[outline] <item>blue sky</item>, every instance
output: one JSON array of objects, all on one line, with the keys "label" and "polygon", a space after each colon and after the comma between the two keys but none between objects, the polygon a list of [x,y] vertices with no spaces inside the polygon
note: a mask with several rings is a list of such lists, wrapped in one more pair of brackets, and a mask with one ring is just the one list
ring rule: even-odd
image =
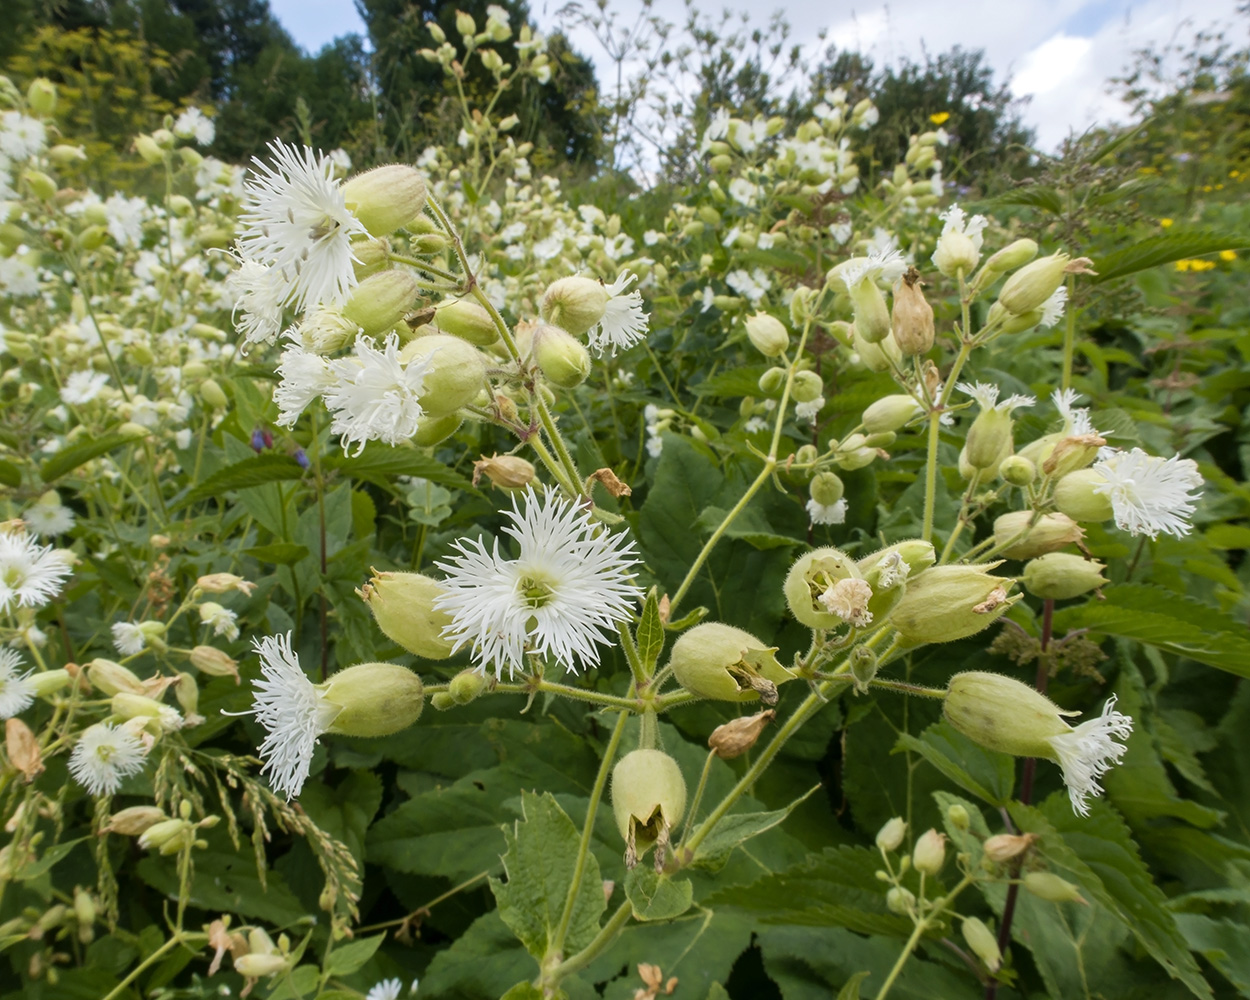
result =
[{"label": "blue sky", "polygon": [[[785,4],[756,0],[698,0],[702,8],[718,11],[724,6],[747,10],[761,21],[780,7],[792,25],[821,26],[839,47],[862,49],[880,62],[944,51],[955,45],[984,49],[1000,77],[1009,81],[1015,94],[1031,98],[1024,117],[1038,130],[1039,146],[1052,149],[1070,130],[1082,130],[1096,121],[1124,120],[1128,109],[1106,92],[1105,81],[1128,66],[1134,51],[1146,46],[1190,39],[1198,28],[1234,20],[1237,0],[1056,0],[854,0],[786,0]],[[313,50],[343,34],[364,29],[351,0],[269,0],[275,14],[301,46]],[[604,68],[603,55],[593,38],[573,33],[574,45]],[[531,4],[541,28],[552,29],[555,21],[549,12],[559,5],[536,0]],[[639,0],[612,0],[613,7],[632,16]],[[1245,35],[1245,19],[1234,29]]]}]

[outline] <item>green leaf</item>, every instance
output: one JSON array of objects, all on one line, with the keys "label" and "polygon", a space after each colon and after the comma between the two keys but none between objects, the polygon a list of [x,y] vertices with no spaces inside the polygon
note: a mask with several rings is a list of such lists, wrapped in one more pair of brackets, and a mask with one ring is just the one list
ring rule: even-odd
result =
[{"label": "green leaf", "polygon": [[279,542],[265,545],[255,546],[244,550],[244,554],[263,563],[279,565],[293,565],[310,554],[309,550],[306,546],[285,542]]},{"label": "green leaf", "polygon": [[830,848],[800,864],[781,872],[770,874],[749,885],[729,887],[713,894],[706,902],[709,907],[732,906],[752,914],[762,923],[844,927],[862,934],[879,934],[906,937],[912,929],[911,920],[888,912],[885,887],[873,874],[881,865],[877,851],[861,847],[842,846]]},{"label": "green leaf", "polygon": [[20,870],[17,875],[18,881],[28,881],[39,878],[48,872],[63,859],[78,845],[84,842],[85,837],[52,845],[37,859]]},{"label": "green leaf", "polygon": [[[502,858],[507,882],[492,878],[490,883],[502,918],[530,953],[540,960],[546,955],[562,916],[576,865],[580,840],[579,831],[549,792],[541,795],[522,792],[522,819],[503,832],[508,849]],[[565,954],[575,954],[592,941],[599,928],[599,919],[606,906],[598,861],[588,854],[574,903],[563,948]]]},{"label": "green leaf", "polygon": [[[195,876],[189,896],[190,904],[203,910],[258,918],[274,925],[294,925],[306,915],[306,909],[287,885],[280,872],[270,870],[266,875],[266,885],[261,885],[251,853],[236,854],[226,842],[224,850],[214,847],[195,853]],[[178,898],[179,880],[173,858],[148,856],[138,862],[137,871],[144,882],[171,898]]]},{"label": "green leaf", "polygon": [[[803,541],[777,533],[768,522],[763,512],[757,508],[748,506],[734,519],[724,533],[725,537],[742,539],[754,548],[763,550],[800,545]],[[717,529],[726,518],[728,511],[716,506],[709,506],[701,512],[696,523],[701,530],[710,535]]]},{"label": "green leaf", "polygon": [[445,465],[413,448],[395,447],[371,443],[360,455],[347,455],[337,452],[325,456],[321,462],[326,470],[336,470],[358,479],[366,480],[385,487],[392,487],[394,478],[401,475],[418,477],[441,485],[477,493],[468,480]]},{"label": "green leaf", "polygon": [[125,444],[134,442],[138,439],[133,435],[114,432],[97,438],[89,439],[60,450],[42,462],[40,468],[40,475],[45,483],[50,483],[91,460],[109,452]]},{"label": "green leaf", "polygon": [[779,825],[803,802],[822,786],[817,784],[784,808],[765,812],[733,813],[722,818],[700,844],[691,863],[696,866],[716,870],[724,866],[730,853],[742,843]]},{"label": "green leaf", "polygon": [[1150,585],[1120,584],[1103,588],[1104,599],[1064,610],[1055,615],[1054,626],[1057,634],[1079,628],[1135,640],[1175,654],[1222,669],[1242,677],[1250,677],[1250,640],[1242,627],[1231,618],[1184,595]]},{"label": "green leaf", "polygon": [[529,981],[526,980],[518,983],[509,989],[501,996],[500,1000],[544,1000],[542,992]]},{"label": "green leaf", "polygon": [[1001,806],[1011,799],[1014,784],[1015,768],[1014,757],[985,749],[964,736],[943,720],[926,728],[919,738],[907,733],[900,734],[895,752],[908,749],[920,754],[946,777],[965,790],[992,805]]},{"label": "green leaf", "polygon": [[220,497],[229,490],[258,486],[268,483],[301,479],[305,471],[295,459],[284,455],[270,454],[261,454],[250,457],[219,470],[172,504],[169,509],[174,512],[206,499]]},{"label": "green leaf", "polygon": [[994,199],[995,204],[1007,206],[1017,205],[1036,208],[1053,215],[1060,215],[1063,211],[1063,203],[1061,195],[1055,189],[1038,185],[1029,185],[1008,192]]},{"label": "green leaf", "polygon": [[1200,954],[1216,968],[1239,992],[1243,997],[1250,996],[1250,950],[1246,947],[1250,938],[1250,927],[1227,920],[1219,920],[1196,914],[1181,914],[1177,916],[1177,923],[1190,948]]},{"label": "green leaf", "polygon": [[642,921],[669,920],[679,916],[691,907],[693,899],[693,886],[689,879],[673,880],[666,875],[658,874],[650,865],[638,864],[626,874],[625,893],[632,907],[634,918]]},{"label": "green leaf", "polygon": [[271,1000],[297,1000],[316,990],[320,980],[319,969],[314,965],[306,964],[297,967],[287,976],[280,980],[268,995]]},{"label": "green leaf", "polygon": [[387,936],[383,933],[370,937],[351,941],[331,952],[324,964],[324,972],[330,975],[343,976],[356,972],[371,959]]},{"label": "green leaf", "polygon": [[863,982],[870,974],[867,970],[855,974],[839,991],[837,996],[837,1000],[860,1000],[860,987]]},{"label": "green leaf", "polygon": [[665,643],[664,627],[659,614],[657,595],[657,589],[653,587],[647,595],[641,617],[635,633],[635,639],[641,659],[648,675],[653,674],[660,655]]},{"label": "green leaf", "polygon": [[1196,232],[1175,232],[1149,237],[1121,250],[1113,252],[1096,260],[1094,283],[1101,283],[1164,264],[1226,250],[1238,250],[1250,247],[1250,237],[1229,233],[1200,231]]},{"label": "green leaf", "polygon": [[1250,527],[1243,524],[1236,524],[1221,523],[1212,526],[1205,531],[1203,536],[1208,545],[1214,548],[1228,550],[1250,550]]},{"label": "green leaf", "polygon": [[1054,794],[1038,808],[1013,802],[1008,808],[1020,831],[1039,835],[1035,848],[1050,871],[1076,884],[1090,900],[1099,904],[1137,938],[1145,952],[1154,958],[1172,978],[1180,980],[1196,997],[1211,998],[1213,993],[1194,960],[1165,897],[1142,862],[1128,829],[1111,808],[1099,800],[1092,803],[1089,817],[1075,816],[1066,795]]},{"label": "green leaf", "polygon": [[420,992],[423,997],[448,996],[458,998],[502,996],[510,989],[537,976],[539,969],[534,959],[520,947],[516,939],[500,918],[499,910],[492,910],[477,918],[449,947],[437,952],[420,980]]},{"label": "green leaf", "polygon": [[718,373],[692,387],[692,391],[698,396],[727,397],[756,396],[760,394],[758,382],[769,366],[760,364],[741,367]]},{"label": "green leaf", "polygon": [[4,460],[0,460],[0,484],[13,488],[18,488],[21,486],[22,476],[20,469],[12,463]]}]

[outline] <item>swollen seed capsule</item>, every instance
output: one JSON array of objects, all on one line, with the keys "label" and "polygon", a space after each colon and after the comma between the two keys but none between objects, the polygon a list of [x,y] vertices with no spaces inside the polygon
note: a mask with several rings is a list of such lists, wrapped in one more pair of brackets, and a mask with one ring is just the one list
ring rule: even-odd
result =
[{"label": "swollen seed capsule", "polygon": [[876,845],[880,851],[889,853],[895,851],[901,845],[906,833],[907,823],[900,817],[893,817],[879,831],[876,837]]},{"label": "swollen seed capsule", "polygon": [[766,705],[777,701],[777,685],[791,679],[793,675],[776,660],[776,647],[767,646],[749,633],[728,625],[713,622],[700,624],[682,634],[672,648],[670,663],[678,683],[690,693],[703,698],[741,702],[762,699]]},{"label": "swollen seed capsule", "polygon": [[348,208],[374,238],[386,236],[408,223],[421,213],[426,201],[426,186],[420,174],[412,167],[400,164],[391,164],[378,167],[349,179],[341,188]]},{"label": "swollen seed capsule", "polygon": [[386,636],[408,651],[426,659],[441,660],[450,656],[453,644],[442,636],[442,630],[452,622],[451,615],[434,607],[434,601],[446,591],[438,582],[421,574],[402,572],[375,572],[369,582],[357,593],[369,606],[380,629]]},{"label": "swollen seed capsule", "polygon": [[673,758],[661,751],[652,749],[638,749],[624,756],[615,766],[612,773],[611,794],[613,810],[618,828],[627,845],[627,857],[634,860],[653,844],[667,844],[669,832],[683,817],[686,804],[686,786],[679,767]]},{"label": "swollen seed capsule", "polygon": [[946,836],[933,829],[929,829],[917,840],[912,859],[914,867],[919,871],[930,876],[935,876],[940,873],[945,861],[945,850]]},{"label": "swollen seed capsule", "polygon": [[996,938],[982,921],[974,917],[964,918],[962,932],[965,940],[970,948],[992,973],[997,971],[1001,965],[1002,957]]},{"label": "swollen seed capsule", "polygon": [[1024,888],[1033,895],[1050,902],[1073,902],[1086,903],[1077,886],[1053,874],[1046,872],[1029,872],[1023,880]]}]

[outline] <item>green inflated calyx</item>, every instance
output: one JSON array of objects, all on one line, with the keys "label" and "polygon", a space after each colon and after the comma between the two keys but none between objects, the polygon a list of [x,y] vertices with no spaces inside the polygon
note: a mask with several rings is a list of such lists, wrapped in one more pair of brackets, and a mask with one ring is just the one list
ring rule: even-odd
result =
[{"label": "green inflated calyx", "polygon": [[686,804],[686,786],[679,767],[674,759],[662,751],[654,749],[638,749],[624,756],[615,766],[612,773],[611,797],[614,816],[619,830],[626,843],[626,865],[630,868],[635,866],[639,857],[654,844],[657,848],[656,867],[662,868],[671,830],[683,817]]},{"label": "green inflated calyx", "polygon": [[410,670],[400,665],[374,662],[357,665],[338,672],[320,687],[325,703],[338,709],[327,731],[342,735],[360,737],[379,737],[393,734],[415,723],[421,714],[424,702],[424,690],[420,678]]},{"label": "green inflated calyx", "polygon": [[777,647],[768,646],[744,630],[720,623],[703,623],[682,634],[673,647],[670,663],[677,681],[690,693],[703,698],[740,702],[760,700],[769,705],[777,703],[777,685],[793,678],[793,674],[779,663],[775,656]]}]

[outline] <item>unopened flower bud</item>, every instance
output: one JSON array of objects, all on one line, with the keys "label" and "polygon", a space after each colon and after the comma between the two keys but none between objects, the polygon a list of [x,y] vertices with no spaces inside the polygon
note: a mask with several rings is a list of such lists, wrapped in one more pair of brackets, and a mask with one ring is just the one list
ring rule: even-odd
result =
[{"label": "unopened flower bud", "polygon": [[914,911],[915,903],[915,895],[909,890],[900,886],[894,886],[886,894],[886,905],[890,912],[900,915],[906,915]]},{"label": "unopened flower bud", "polygon": [[1016,271],[1005,283],[998,297],[999,304],[1016,316],[1021,316],[1041,308],[1050,297],[1063,283],[1067,273],[1089,273],[1092,262],[1085,258],[1071,260],[1065,253],[1058,253],[1032,262]]},{"label": "unopened flower bud", "polygon": [[1002,957],[996,938],[986,925],[980,919],[973,917],[966,917],[961,927],[963,936],[969,947],[981,960],[989,971],[996,972],[1001,965]]},{"label": "unopened flower bud", "polygon": [[990,477],[996,475],[1001,462],[1012,453],[1013,445],[1012,441],[1014,422],[1006,409],[991,407],[981,410],[969,429],[963,453],[968,465]]},{"label": "unopened flower bud", "polygon": [[366,278],[355,287],[342,307],[342,315],[348,321],[356,325],[366,336],[377,337],[392,329],[414,305],[419,294],[419,289],[413,276],[404,270],[393,269],[379,272]]},{"label": "unopened flower bud", "polygon": [[707,622],[683,632],[673,647],[669,661],[679,684],[697,697],[738,702],[761,699],[768,705],[775,704],[777,697],[776,686],[794,676],[775,657],[776,647],[766,646],[748,632],[722,623]]},{"label": "unopened flower bud", "polygon": [[541,301],[540,312],[543,319],[575,336],[583,335],[593,326],[602,320],[609,297],[607,289],[600,281],[579,276],[561,278],[547,287]]},{"label": "unopened flower bud", "polygon": [[278,954],[265,954],[251,953],[234,958],[233,963],[236,972],[248,979],[256,979],[272,977],[286,970],[289,964],[287,958]]},{"label": "unopened flower bud", "polygon": [[902,843],[906,833],[907,823],[900,817],[894,817],[886,822],[877,833],[875,843],[879,850],[886,853],[894,852]]},{"label": "unopened flower bud", "polygon": [[533,481],[536,474],[535,467],[525,459],[512,455],[500,456],[496,455],[489,458],[483,458],[475,461],[472,482],[475,487],[484,475],[494,486],[504,489],[515,489],[523,487]]},{"label": "unopened flower bud", "polygon": [[891,332],[890,313],[885,301],[884,297],[874,281],[869,278],[862,278],[849,290],[852,301],[855,328],[859,336],[868,343],[877,344],[884,340]]},{"label": "unopened flower bud", "polygon": [[435,21],[426,21],[425,26],[430,33],[436,43],[441,44],[446,41],[446,35],[440,25]]},{"label": "unopened flower bud", "polygon": [[174,731],[182,728],[184,720],[177,710],[155,699],[139,694],[122,691],[113,695],[110,701],[110,708],[113,714],[122,720],[151,720],[147,727],[153,733]]},{"label": "unopened flower bud", "polygon": [[954,675],[949,682],[944,707],[945,718],[955,728],[982,746],[1017,756],[1056,759],[1056,752],[1050,741],[1055,737],[1072,732],[1062,716],[1080,714],[1062,711],[1044,695],[1028,685],[1005,675],[979,671],[969,671]]},{"label": "unopened flower bud", "polygon": [[421,213],[426,201],[426,185],[420,174],[410,166],[390,163],[359,174],[345,182],[342,189],[347,207],[371,235],[377,237],[386,236],[408,223]]},{"label": "unopened flower bud", "polygon": [[1080,596],[1110,582],[1102,574],[1105,564],[1072,553],[1051,552],[1026,562],[1023,575],[1023,585],[1033,595],[1044,599],[1065,600]]},{"label": "unopened flower bud", "polygon": [[499,338],[499,332],[489,312],[477,302],[467,298],[461,299],[450,299],[436,305],[434,322],[437,327],[447,333],[461,338],[473,344],[485,347],[495,343]]},{"label": "unopened flower bud", "polygon": [[657,841],[667,842],[669,831],[683,818],[686,802],[686,787],[680,768],[674,759],[660,750],[638,749],[622,757],[612,770],[611,801],[618,829],[636,858]]},{"label": "unopened flower bud", "polygon": [[442,660],[451,655],[453,644],[442,636],[443,629],[452,624],[452,616],[434,606],[435,600],[445,593],[445,588],[434,580],[421,574],[404,572],[380,572],[375,570],[369,582],[358,593],[369,607],[379,628],[388,638],[415,655],[430,660]]},{"label": "unopened flower bud", "polygon": [[38,672],[29,677],[36,697],[46,699],[68,686],[72,678],[70,672],[64,668]]},{"label": "unopened flower bud", "polygon": [[158,850],[163,852],[164,848],[171,843],[176,843],[176,849],[185,845],[185,837],[190,829],[190,825],[185,819],[179,818],[161,820],[146,828],[138,837],[138,846],[145,850]]},{"label": "unopened flower bud", "polygon": [[97,915],[97,909],[95,901],[90,892],[79,887],[75,887],[73,902],[73,907],[75,919],[79,926],[79,940],[84,943],[90,943],[94,936],[92,929]]},{"label": "unopened flower bud", "polygon": [[546,378],[554,384],[563,388],[573,388],[585,380],[591,369],[591,360],[587,348],[570,333],[557,326],[545,324],[537,327],[533,334],[533,358]]},{"label": "unopened flower bud", "polygon": [[210,410],[226,410],[229,405],[229,399],[218,382],[210,377],[203,380],[198,388],[198,396]]},{"label": "unopened flower bud", "polygon": [[1036,465],[1030,459],[1018,454],[1008,456],[999,464],[998,474],[1004,481],[1012,485],[1021,487],[1029,485],[1036,479],[1037,471]]},{"label": "unopened flower bud", "polygon": [[786,370],[780,367],[771,367],[760,378],[758,384],[760,391],[766,395],[773,396],[780,393],[785,384],[787,375]]},{"label": "unopened flower bud", "polygon": [[971,819],[970,815],[966,807],[958,803],[954,803],[948,808],[946,814],[946,818],[949,823],[958,830],[962,831],[966,831],[970,828]]},{"label": "unopened flower bud", "polygon": [[112,696],[122,692],[141,694],[144,688],[138,677],[127,668],[113,661],[101,658],[95,658],[87,666],[87,678],[94,688],[106,695]]},{"label": "unopened flower bud", "polygon": [[135,139],[133,145],[135,150],[145,162],[151,165],[157,165],[163,162],[166,153],[150,135],[140,134]]},{"label": "unopened flower bud", "polygon": [[809,487],[810,498],[822,506],[832,506],[842,499],[845,489],[843,482],[834,472],[820,472],[813,478]]},{"label": "unopened flower bud", "polygon": [[1069,435],[1056,443],[1050,454],[1043,463],[1042,470],[1046,476],[1060,477],[1089,466],[1097,459],[1100,449],[1107,444],[1106,440],[1097,434]]},{"label": "unopened flower bud", "polygon": [[1086,904],[1087,902],[1081,895],[1077,886],[1049,872],[1030,872],[1023,879],[1024,889],[1041,899],[1055,903],[1072,902]]},{"label": "unopened flower bud", "polygon": [[21,175],[21,179],[29,188],[32,194],[41,201],[50,201],[56,196],[57,186],[55,180],[45,172],[27,168]]},{"label": "unopened flower bud", "polygon": [[892,394],[877,400],[864,410],[862,420],[865,429],[869,434],[898,431],[910,421],[922,413],[921,407],[910,394]]},{"label": "unopened flower bud", "polygon": [[1018,511],[1002,515],[995,520],[993,532],[995,544],[1001,547],[999,552],[1007,558],[1025,560],[1055,551],[1082,540],[1084,532],[1076,522],[1063,513],[1049,513],[1039,517],[1030,511]]},{"label": "unopened flower bud", "polygon": [[1027,264],[1035,258],[1038,251],[1038,244],[1031,239],[1023,238],[1017,240],[990,256],[986,261],[984,267],[985,272],[992,273],[994,277],[1004,272],[1013,271]]},{"label": "unopened flower bud", "polygon": [[400,360],[406,364],[432,357],[433,367],[426,372],[420,401],[425,412],[431,416],[446,415],[472,402],[481,391],[485,383],[486,369],[481,353],[473,346],[460,338],[448,335],[432,335],[418,338],[404,347],[400,354]]},{"label": "unopened flower bud", "polygon": [[776,712],[770,708],[753,715],[736,719],[717,727],[709,737],[708,744],[714,753],[722,759],[734,759],[753,747],[766,726],[775,718]]},{"label": "unopened flower bud", "polygon": [[1003,864],[1020,856],[1028,850],[1037,838],[1034,834],[1015,835],[1011,834],[999,834],[987,838],[983,845],[983,851],[984,857],[997,864]]},{"label": "unopened flower bud", "polygon": [[424,702],[423,686],[419,677],[406,667],[387,663],[366,663],[347,668],[333,675],[321,688],[326,702],[340,709],[327,731],[342,735],[360,737],[378,737],[390,735],[414,724],[420,716]]},{"label": "unopened flower bud", "polygon": [[469,669],[460,672],[449,682],[448,693],[457,704],[462,705],[467,704],[479,697],[486,687],[486,678],[484,673],[475,669]]},{"label": "unopened flower bud", "polygon": [[354,240],[351,245],[353,258],[353,270],[358,282],[386,267],[390,259],[391,249],[388,241],[384,237]]},{"label": "unopened flower bud", "polygon": [[44,77],[38,77],[29,84],[26,97],[28,107],[40,117],[49,117],[54,113],[57,103],[57,89],[55,84],[50,80]]},{"label": "unopened flower bud", "polygon": [[771,358],[781,355],[789,345],[789,333],[780,321],[767,313],[761,312],[747,318],[745,322],[748,338],[754,347],[766,357]]},{"label": "unopened flower bud", "polygon": [[462,36],[471,37],[477,34],[476,24],[473,17],[469,14],[459,10],[456,12],[455,21],[457,30]]},{"label": "unopened flower bud", "polygon": [[856,692],[862,694],[868,692],[871,681],[875,678],[879,668],[879,658],[873,649],[862,645],[854,648],[848,658]]},{"label": "unopened flower bud", "polygon": [[213,676],[234,676],[236,685],[239,683],[238,662],[223,652],[213,647],[204,645],[198,645],[191,650],[189,659],[192,666],[201,672]]},{"label": "unopened flower bud", "polygon": [[935,876],[939,874],[945,862],[945,852],[946,836],[933,829],[929,829],[917,840],[912,856],[913,866],[919,871],[930,876]]},{"label": "unopened flower bud", "polygon": [[1064,476],[1055,484],[1054,497],[1055,505],[1060,511],[1079,522],[1102,522],[1110,519],[1114,513],[1110,498],[1106,493],[1095,491],[1096,486],[1105,489],[1106,479],[1093,469],[1081,469]]},{"label": "unopened flower bud", "polygon": [[801,403],[813,402],[822,396],[824,388],[823,379],[813,371],[797,371],[794,376],[792,387],[792,394],[795,401]]},{"label": "unopened flower bud", "polygon": [[978,633],[996,621],[1019,597],[1009,598],[1006,591],[1013,585],[1011,580],[993,576],[988,572],[1001,563],[995,562],[990,564],[959,566],[953,565],[933,566],[921,573],[909,576],[905,594],[891,613],[890,622],[904,641],[912,643],[935,643],[952,641]]},{"label": "unopened flower bud", "polygon": [[430,704],[435,710],[440,712],[449,710],[457,706],[457,703],[450,693],[440,691],[432,694],[430,698]]},{"label": "unopened flower bud", "polygon": [[154,806],[137,806],[124,809],[112,815],[102,832],[113,832],[127,836],[138,836],[156,824],[168,819],[163,810]]}]

